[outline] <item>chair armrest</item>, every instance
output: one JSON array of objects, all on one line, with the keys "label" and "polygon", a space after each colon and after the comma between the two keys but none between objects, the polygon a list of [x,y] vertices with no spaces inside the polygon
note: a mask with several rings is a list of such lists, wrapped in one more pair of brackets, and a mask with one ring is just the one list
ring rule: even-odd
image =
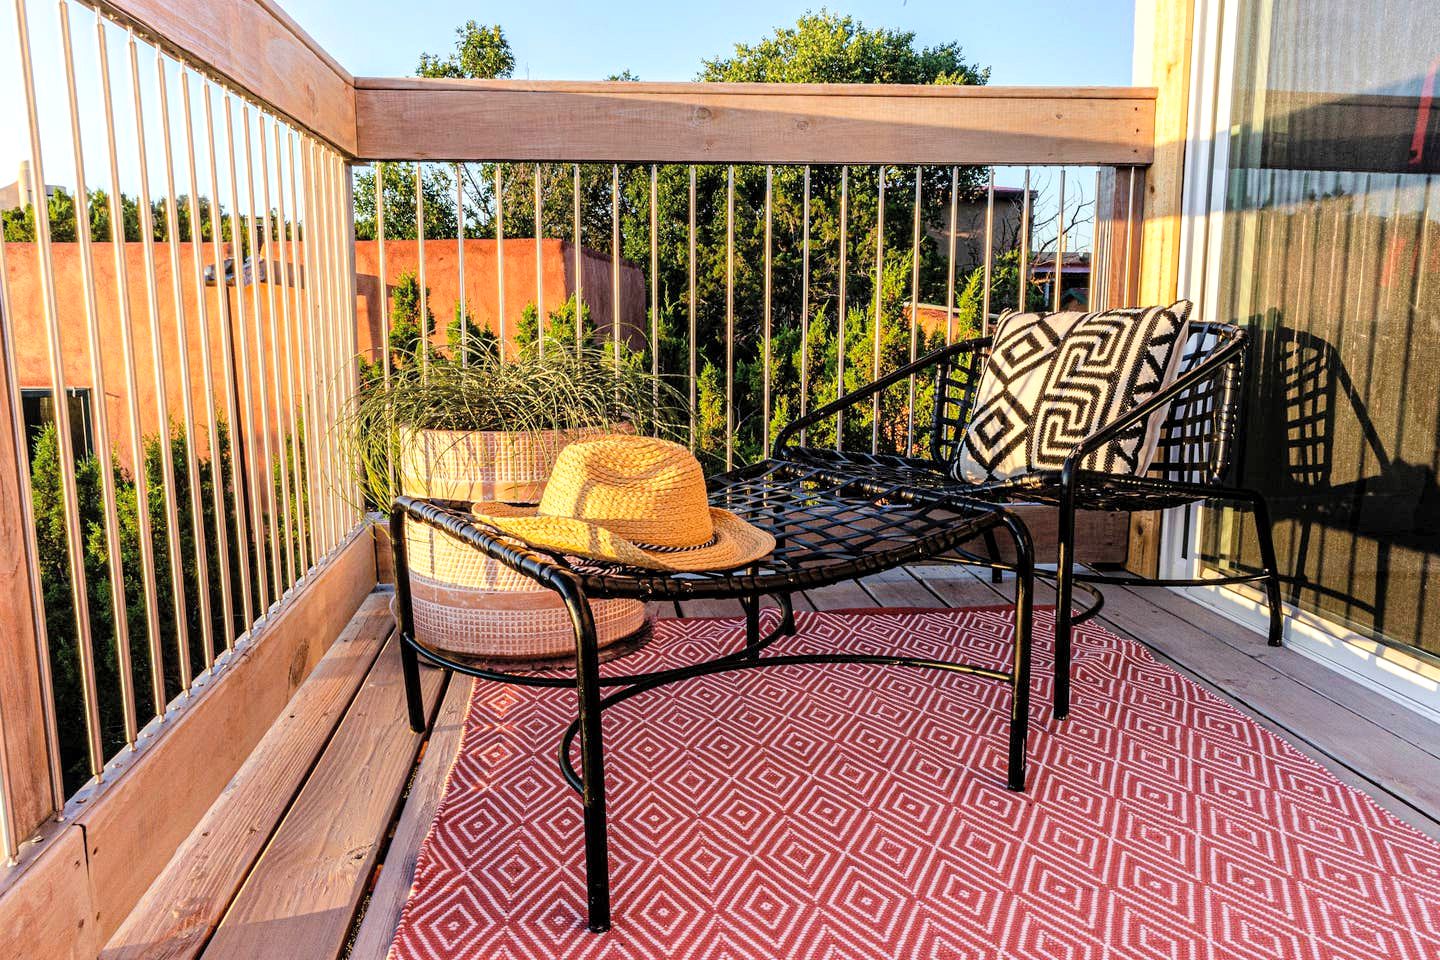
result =
[{"label": "chair armrest", "polygon": [[946,360],[974,351],[989,344],[991,338],[981,337],[960,341],[921,357],[883,377],[847,393],[811,411],[803,417],[786,425],[777,436],[774,445],[775,456],[783,458],[783,452],[789,443],[799,432],[854,406],[878,393]]},{"label": "chair armrest", "polygon": [[1185,391],[1218,375],[1245,347],[1244,340],[1234,340],[1220,347],[1193,369],[1176,379],[1173,384],[1132,409],[1097,429],[1084,438],[1067,457],[1062,467],[1061,476],[1062,487],[1072,487],[1079,470],[1080,462],[1087,456],[1112,441],[1124,430],[1145,419],[1157,410],[1170,404]]}]

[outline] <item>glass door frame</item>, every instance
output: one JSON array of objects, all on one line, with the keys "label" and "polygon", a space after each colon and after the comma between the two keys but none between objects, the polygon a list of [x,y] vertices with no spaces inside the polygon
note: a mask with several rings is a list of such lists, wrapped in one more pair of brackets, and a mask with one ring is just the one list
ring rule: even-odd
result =
[{"label": "glass door frame", "polygon": [[[1216,316],[1220,308],[1229,161],[1234,151],[1247,148],[1232,125],[1241,10],[1248,0],[1194,0],[1188,120],[1183,178],[1178,294],[1195,301],[1198,316]],[[1440,723],[1440,670],[1434,661],[1347,629],[1342,625],[1286,603],[1284,645]],[[1200,565],[1201,527],[1207,513],[1197,505],[1166,510],[1161,526],[1160,577],[1179,579],[1217,576]],[[1268,610],[1259,591],[1245,592],[1231,586],[1171,588],[1255,632],[1262,644],[1268,624]],[[1255,57],[1268,58],[1268,7],[1257,37]]]}]

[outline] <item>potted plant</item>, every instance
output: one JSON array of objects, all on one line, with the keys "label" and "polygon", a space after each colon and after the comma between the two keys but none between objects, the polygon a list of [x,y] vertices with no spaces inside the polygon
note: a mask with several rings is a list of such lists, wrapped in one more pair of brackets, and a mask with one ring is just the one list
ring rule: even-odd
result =
[{"label": "potted plant", "polygon": [[[503,361],[493,349],[476,350],[465,362],[438,356],[426,365],[403,365],[386,380],[372,376],[355,400],[347,419],[348,438],[361,468],[363,489],[372,506],[386,508],[396,494],[464,501],[537,502],[561,449],[575,440],[616,432],[664,432],[669,425],[657,416],[656,395],[670,403],[670,391],[649,374],[600,350],[555,349],[527,352]],[[574,638],[568,615],[556,594],[433,529],[412,523],[407,529],[417,639],[443,649],[499,663],[543,663],[573,654]],[[592,603],[602,646],[630,637],[645,627],[645,605],[634,600],[605,600]]]}]

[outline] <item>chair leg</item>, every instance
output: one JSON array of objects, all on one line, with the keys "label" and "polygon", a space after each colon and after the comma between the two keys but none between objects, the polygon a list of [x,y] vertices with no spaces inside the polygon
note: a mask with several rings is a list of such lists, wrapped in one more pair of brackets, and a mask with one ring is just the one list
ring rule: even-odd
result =
[{"label": "chair leg", "polygon": [[1054,673],[1054,715],[1056,719],[1066,719],[1070,704],[1072,611],[1075,522],[1074,490],[1062,490],[1059,507],[1055,615]]},{"label": "chair leg", "polygon": [[426,721],[423,698],[419,678],[418,654],[410,644],[399,637],[402,672],[406,696],[409,723],[413,732],[422,733],[426,730]]},{"label": "chair leg", "polygon": [[1034,561],[1032,540],[1022,520],[1007,512],[1004,516],[1016,548],[1015,637],[1011,670],[1011,686],[1012,692],[1007,771],[1007,790],[1024,791],[1026,778],[1029,707],[1029,691],[1033,626]]},{"label": "chair leg", "polygon": [[587,894],[587,927],[592,932],[603,932],[611,928],[610,889],[608,862],[608,832],[602,734],[597,632],[588,601],[576,585],[567,582],[561,592],[570,614],[576,637],[576,684],[581,762],[582,797]]},{"label": "chair leg", "polygon": [[1268,506],[1263,495],[1254,491],[1246,491],[1246,499],[1251,509],[1256,525],[1262,564],[1266,575],[1265,585],[1269,610],[1268,645],[1272,647],[1282,646],[1284,619],[1284,609],[1271,523]]},{"label": "chair leg", "polygon": [[[1000,561],[999,545],[993,529],[987,529],[983,535],[988,553],[991,560],[997,563]],[[1003,571],[997,566],[992,566],[991,571],[992,583],[998,584],[1003,582]]]}]

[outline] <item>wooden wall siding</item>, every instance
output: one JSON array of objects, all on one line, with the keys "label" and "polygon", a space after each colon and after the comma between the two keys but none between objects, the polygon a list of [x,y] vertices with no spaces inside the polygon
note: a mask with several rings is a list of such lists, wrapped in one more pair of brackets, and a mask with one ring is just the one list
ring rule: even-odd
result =
[{"label": "wooden wall siding", "polygon": [[1154,91],[1128,88],[1043,88],[748,84],[562,83],[356,78],[357,156],[374,159],[661,162],[971,164],[1148,164],[1153,157]]},{"label": "wooden wall siding", "polygon": [[100,0],[101,6],[170,52],[181,54],[240,87],[299,126],[316,134],[347,156],[355,153],[355,92],[352,77],[272,0],[209,0],[203,3],[176,4],[173,0]]}]

